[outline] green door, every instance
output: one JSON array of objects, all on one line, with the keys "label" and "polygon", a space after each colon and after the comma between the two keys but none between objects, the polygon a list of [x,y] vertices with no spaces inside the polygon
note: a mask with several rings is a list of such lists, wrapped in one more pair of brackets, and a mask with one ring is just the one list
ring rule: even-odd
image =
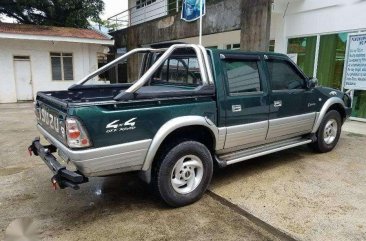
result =
[{"label": "green door", "polygon": [[269,98],[270,102],[269,124],[269,128],[267,136],[267,141],[284,139],[308,133],[311,131],[315,120],[315,112],[313,112],[313,91],[306,88],[306,76],[285,56],[271,56],[266,60],[268,78],[270,83],[270,89],[271,89]]},{"label": "green door", "polygon": [[221,60],[224,76],[226,99],[223,103],[225,110],[225,124],[227,132],[224,149],[241,147],[258,144],[265,140],[268,129],[268,116],[269,110],[268,93],[268,89],[265,81],[263,68],[260,56],[256,55],[240,54],[221,54]]}]

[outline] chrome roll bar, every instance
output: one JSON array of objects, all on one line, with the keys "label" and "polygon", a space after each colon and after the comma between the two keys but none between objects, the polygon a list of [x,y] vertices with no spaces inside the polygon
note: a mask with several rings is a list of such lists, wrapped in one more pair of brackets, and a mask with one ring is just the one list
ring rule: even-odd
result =
[{"label": "chrome roll bar", "polygon": [[[90,74],[78,82],[75,87],[79,85],[83,85],[85,83],[89,80],[111,68],[115,66],[126,59],[130,56],[137,53],[157,52],[161,52],[165,51],[145,73],[126,90],[113,98],[116,100],[122,99],[122,96],[126,96],[127,99],[137,91],[149,81],[154,74],[169,57],[173,54],[175,50],[185,48],[189,48],[193,49],[197,56],[203,86],[212,85],[214,84],[212,70],[210,62],[209,57],[206,50],[203,46],[199,45],[191,44],[175,44],[166,49],[140,48],[132,50]],[[73,85],[70,89],[73,89]],[[141,68],[140,71],[141,74]]]},{"label": "chrome roll bar", "polygon": [[82,85],[88,81],[89,80],[100,74],[109,69],[115,66],[126,59],[132,55],[137,53],[156,52],[160,52],[164,51],[163,49],[143,48],[139,48],[130,51],[121,56],[109,63],[98,69],[85,77],[76,83],[76,85]]}]

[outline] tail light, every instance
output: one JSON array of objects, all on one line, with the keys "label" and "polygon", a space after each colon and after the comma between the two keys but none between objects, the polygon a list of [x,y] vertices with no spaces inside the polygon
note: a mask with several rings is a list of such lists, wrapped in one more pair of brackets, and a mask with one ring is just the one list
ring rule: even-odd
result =
[{"label": "tail light", "polygon": [[66,133],[68,146],[72,148],[82,148],[91,146],[91,143],[86,132],[83,127],[77,119],[73,118],[67,118],[66,121]]}]

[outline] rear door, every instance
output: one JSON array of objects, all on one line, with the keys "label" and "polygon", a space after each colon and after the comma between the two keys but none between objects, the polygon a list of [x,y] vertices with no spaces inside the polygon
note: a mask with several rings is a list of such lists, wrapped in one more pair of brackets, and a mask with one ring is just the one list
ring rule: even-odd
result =
[{"label": "rear door", "polygon": [[270,85],[270,102],[269,129],[268,134],[266,139],[270,141],[283,139],[308,133],[311,131],[315,120],[315,113],[310,111],[308,100],[313,93],[312,90],[308,90],[306,86],[306,76],[298,69],[296,65],[285,56],[270,56],[266,61],[267,69],[267,73]]},{"label": "rear door", "polygon": [[264,141],[268,130],[268,116],[269,112],[268,89],[264,76],[263,66],[259,55],[237,54],[221,54],[221,65],[223,70],[224,76],[226,99],[224,104],[226,113],[225,124],[227,128],[227,132],[224,149],[234,148],[241,149],[240,147],[252,146],[260,143]]}]

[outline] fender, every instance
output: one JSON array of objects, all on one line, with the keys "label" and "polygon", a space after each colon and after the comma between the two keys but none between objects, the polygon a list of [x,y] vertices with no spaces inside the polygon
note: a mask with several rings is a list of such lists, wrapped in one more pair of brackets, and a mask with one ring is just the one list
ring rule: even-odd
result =
[{"label": "fender", "polygon": [[174,131],[182,127],[197,125],[207,127],[213,133],[215,140],[216,146],[219,142],[218,141],[219,137],[219,133],[218,129],[214,123],[206,117],[200,116],[181,116],[183,117],[178,117],[170,120],[163,125],[158,131],[154,137],[151,143],[146,156],[142,169],[142,171],[146,171],[150,170],[153,160],[157,151],[161,144],[168,135]]},{"label": "fender", "polygon": [[343,101],[343,100],[337,97],[331,97],[326,101],[321,109],[321,111],[317,113],[317,116],[311,133],[316,133],[325,115],[331,106],[335,104],[341,104],[345,109],[345,105]]}]

